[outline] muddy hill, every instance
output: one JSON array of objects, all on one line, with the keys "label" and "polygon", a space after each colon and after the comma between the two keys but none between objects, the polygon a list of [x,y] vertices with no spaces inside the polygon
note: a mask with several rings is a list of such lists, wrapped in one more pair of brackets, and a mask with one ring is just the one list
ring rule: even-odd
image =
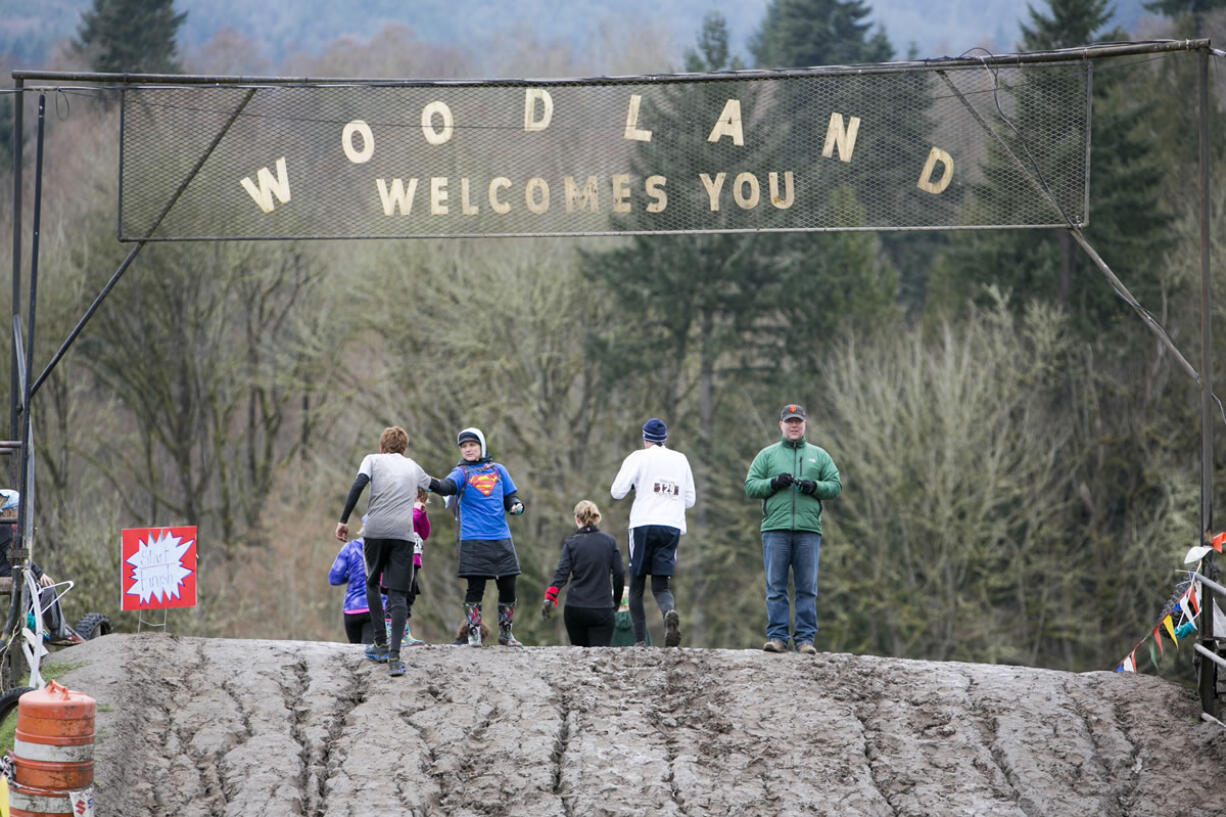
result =
[{"label": "muddy hill", "polygon": [[408,652],[409,673],[394,680],[353,646],[331,643],[188,638],[162,634],[112,635],[61,651],[52,660],[73,667],[60,680],[98,700],[95,782],[97,815],[276,817],[463,816],[588,817],[592,815],[765,815],[1068,817],[1091,815],[1226,816],[1226,728],[1200,720],[1195,691],[1154,677],[1103,672],[1076,674],[1003,666],[924,662],[838,654],[774,655],[748,650],[419,647]]}]

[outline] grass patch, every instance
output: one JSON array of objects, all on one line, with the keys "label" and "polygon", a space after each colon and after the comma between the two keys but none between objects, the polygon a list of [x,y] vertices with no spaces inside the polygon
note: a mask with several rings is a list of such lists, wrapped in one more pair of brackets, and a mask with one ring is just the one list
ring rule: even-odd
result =
[{"label": "grass patch", "polygon": [[[17,719],[17,706],[13,707],[0,723],[0,754],[12,749],[14,745]],[[40,674],[45,682],[57,679],[76,669],[86,666],[88,661],[72,662],[47,663],[40,666]]]},{"label": "grass patch", "polygon": [[56,679],[72,671],[88,665],[87,661],[50,663],[40,666],[40,673],[45,681]]}]

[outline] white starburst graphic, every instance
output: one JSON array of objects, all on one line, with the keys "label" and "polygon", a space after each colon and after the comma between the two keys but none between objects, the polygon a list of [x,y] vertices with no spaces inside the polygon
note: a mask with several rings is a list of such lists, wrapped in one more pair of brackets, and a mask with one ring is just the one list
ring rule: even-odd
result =
[{"label": "white starburst graphic", "polygon": [[193,572],[182,565],[182,558],[195,539],[185,541],[167,531],[143,541],[138,541],[138,550],[125,561],[134,566],[131,573],[134,584],[125,593],[139,597],[142,603],[147,603],[152,599],[161,602],[180,597],[183,580]]}]

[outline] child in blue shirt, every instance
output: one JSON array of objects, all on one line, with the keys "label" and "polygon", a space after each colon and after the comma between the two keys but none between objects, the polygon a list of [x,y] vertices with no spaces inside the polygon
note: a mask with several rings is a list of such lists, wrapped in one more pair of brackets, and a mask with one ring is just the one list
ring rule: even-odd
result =
[{"label": "child in blue shirt", "polygon": [[483,432],[471,426],[459,432],[457,440],[462,459],[444,479],[431,481],[431,490],[446,497],[459,522],[459,577],[466,579],[465,611],[469,646],[481,646],[481,605],[487,580],[494,579],[498,589],[499,644],[507,646],[523,646],[512,634],[516,576],[521,572],[506,516],[523,514],[524,506],[517,496],[517,489],[506,468],[489,457]]}]

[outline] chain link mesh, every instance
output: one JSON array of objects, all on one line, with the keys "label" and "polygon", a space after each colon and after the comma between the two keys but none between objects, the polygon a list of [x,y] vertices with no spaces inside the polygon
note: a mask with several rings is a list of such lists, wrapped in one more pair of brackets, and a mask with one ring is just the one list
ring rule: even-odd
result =
[{"label": "chain link mesh", "polygon": [[904,66],[538,82],[331,83],[254,86],[138,86],[123,90],[120,234],[122,240],[513,236],[779,231],[893,230],[1083,225],[1087,220],[1091,69],[1088,60],[1002,66]]}]

